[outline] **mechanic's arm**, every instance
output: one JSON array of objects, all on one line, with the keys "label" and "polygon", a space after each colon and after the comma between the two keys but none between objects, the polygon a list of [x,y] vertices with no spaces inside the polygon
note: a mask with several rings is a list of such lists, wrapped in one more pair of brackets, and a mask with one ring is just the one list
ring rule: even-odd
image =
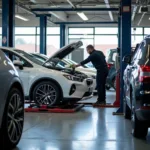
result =
[{"label": "mechanic's arm", "polygon": [[89,57],[81,62],[74,67],[77,67],[82,66],[92,61],[93,57],[93,55],[90,55]]}]

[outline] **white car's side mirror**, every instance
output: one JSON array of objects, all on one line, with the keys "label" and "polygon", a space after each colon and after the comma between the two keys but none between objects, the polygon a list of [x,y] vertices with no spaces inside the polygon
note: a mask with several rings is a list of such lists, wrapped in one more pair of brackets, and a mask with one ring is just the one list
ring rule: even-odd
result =
[{"label": "white car's side mirror", "polygon": [[14,60],[13,62],[14,66],[18,67],[20,70],[23,70],[23,66],[22,62],[18,60]]}]

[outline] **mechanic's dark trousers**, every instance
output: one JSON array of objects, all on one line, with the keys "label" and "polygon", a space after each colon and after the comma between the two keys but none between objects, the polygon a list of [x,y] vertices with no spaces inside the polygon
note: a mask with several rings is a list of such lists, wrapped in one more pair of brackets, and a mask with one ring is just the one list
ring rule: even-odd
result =
[{"label": "mechanic's dark trousers", "polygon": [[106,101],[106,87],[105,89],[106,80],[108,73],[108,72],[97,71],[96,81],[97,85],[98,99],[99,102]]}]

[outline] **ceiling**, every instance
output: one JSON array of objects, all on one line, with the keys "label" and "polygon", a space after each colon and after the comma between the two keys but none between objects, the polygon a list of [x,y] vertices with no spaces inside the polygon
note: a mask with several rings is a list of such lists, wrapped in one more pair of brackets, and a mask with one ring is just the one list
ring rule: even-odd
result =
[{"label": "ceiling", "polygon": [[[30,10],[34,8],[81,8],[87,7],[92,8],[97,8],[101,7],[106,8],[119,8],[120,4],[120,0],[20,0],[16,0],[16,13],[19,14],[23,15],[23,16],[28,18],[34,22],[34,20],[37,21],[37,19],[33,13]],[[83,22],[83,20],[78,16],[76,11],[53,12],[52,12],[46,11],[48,12],[34,12],[37,14],[51,14],[53,15],[47,19],[53,22],[64,22],[71,21],[76,22],[74,21]],[[118,12],[106,11],[85,11],[84,13],[88,18],[90,22],[99,21],[117,21],[118,19]],[[149,17],[150,13],[148,13],[144,14],[139,12],[140,6],[142,4],[137,5],[136,2],[140,1],[144,1],[142,0],[132,0],[132,21],[133,25],[138,26],[136,25],[142,26],[147,24],[148,26],[149,22]],[[71,2],[71,4],[68,2],[69,1]],[[19,20],[16,21],[19,23]],[[28,23],[29,25],[29,22],[25,23],[27,24]],[[1,3],[2,0],[0,0]],[[146,24],[145,22],[146,19]],[[139,22],[140,20],[140,24]]]}]

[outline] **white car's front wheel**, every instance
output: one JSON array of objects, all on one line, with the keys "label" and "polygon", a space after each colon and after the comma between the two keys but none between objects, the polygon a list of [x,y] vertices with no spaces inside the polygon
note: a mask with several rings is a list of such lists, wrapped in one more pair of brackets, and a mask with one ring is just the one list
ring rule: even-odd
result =
[{"label": "white car's front wheel", "polygon": [[60,91],[57,85],[54,83],[50,81],[43,81],[39,83],[38,83],[35,87],[33,91],[33,100],[34,100],[36,104],[40,105],[44,105],[51,106],[58,104],[61,100],[60,95]]}]

